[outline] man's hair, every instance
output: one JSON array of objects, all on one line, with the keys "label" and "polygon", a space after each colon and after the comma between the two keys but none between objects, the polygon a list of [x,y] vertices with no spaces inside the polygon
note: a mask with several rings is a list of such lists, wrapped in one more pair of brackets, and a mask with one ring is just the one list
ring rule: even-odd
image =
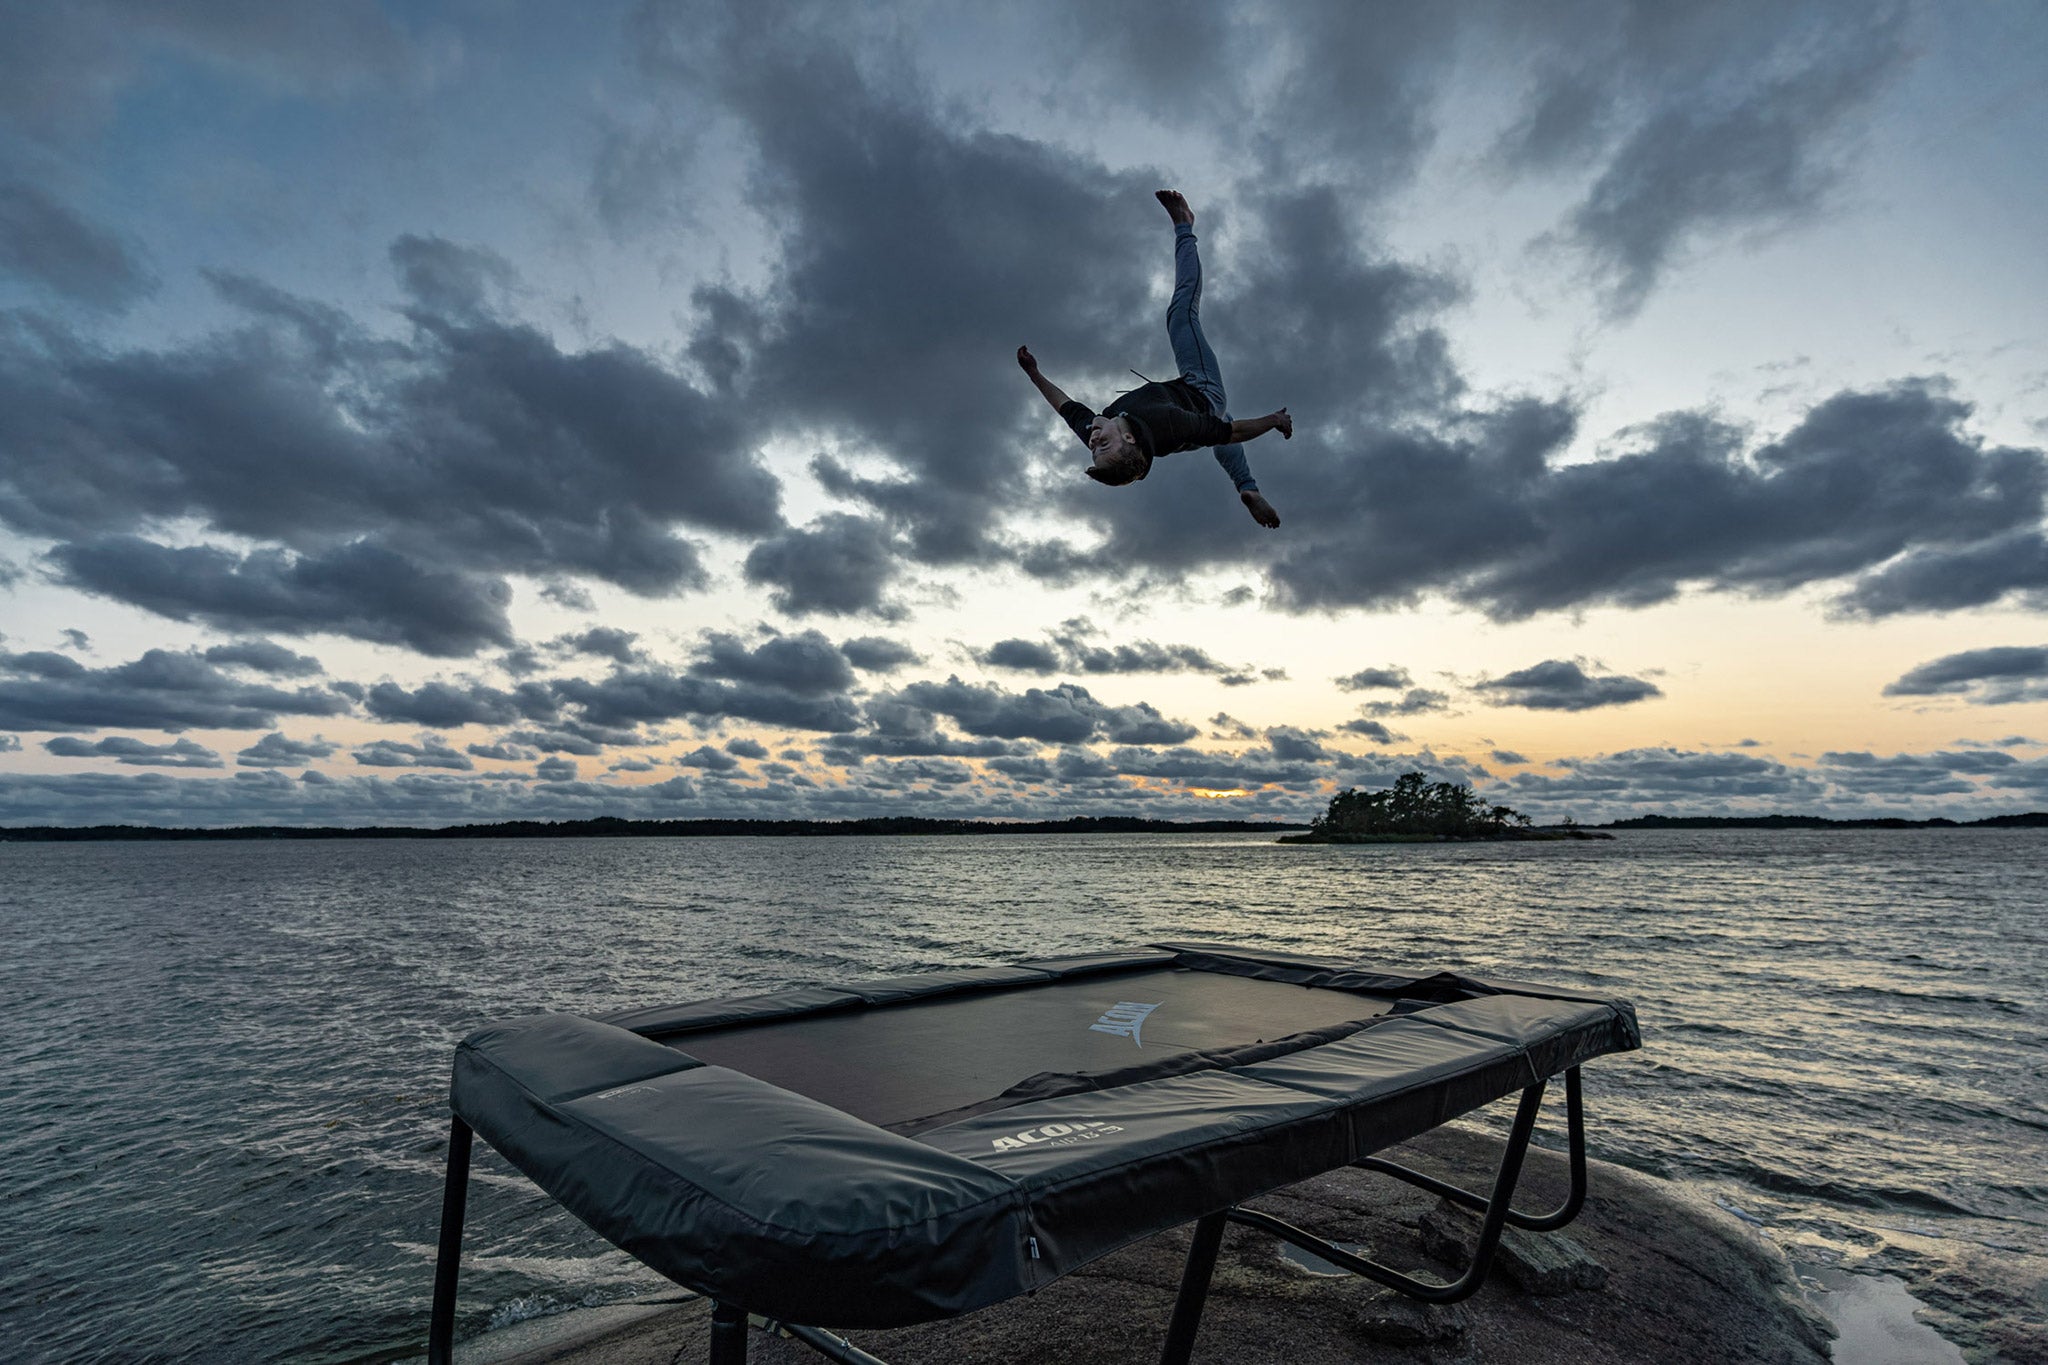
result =
[{"label": "man's hair", "polygon": [[1120,486],[1144,478],[1149,471],[1150,462],[1136,444],[1128,444],[1107,465],[1090,465],[1086,471],[1089,477],[1105,485]]}]

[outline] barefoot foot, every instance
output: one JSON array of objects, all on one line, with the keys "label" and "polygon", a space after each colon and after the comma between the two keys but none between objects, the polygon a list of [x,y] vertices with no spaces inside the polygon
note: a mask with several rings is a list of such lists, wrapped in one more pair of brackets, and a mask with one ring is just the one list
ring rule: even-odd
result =
[{"label": "barefoot foot", "polygon": [[1279,515],[1269,502],[1256,490],[1241,492],[1241,500],[1257,523],[1269,529],[1275,529],[1281,524]]},{"label": "barefoot foot", "polygon": [[1155,192],[1155,197],[1164,207],[1175,224],[1194,224],[1195,217],[1184,196],[1177,191],[1163,189]]}]

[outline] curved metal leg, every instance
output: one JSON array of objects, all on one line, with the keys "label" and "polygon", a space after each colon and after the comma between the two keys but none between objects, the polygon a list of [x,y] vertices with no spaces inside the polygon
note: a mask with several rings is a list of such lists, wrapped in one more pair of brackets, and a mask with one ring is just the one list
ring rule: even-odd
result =
[{"label": "curved metal leg", "polygon": [[470,1127],[459,1116],[452,1119],[427,1355],[428,1365],[450,1365],[462,1237],[466,1206],[466,1192],[473,1135]]},{"label": "curved metal leg", "polygon": [[1161,1358],[1161,1365],[1187,1365],[1191,1355],[1229,1212],[1206,1215],[1197,1222]]},{"label": "curved metal leg", "polygon": [[820,1354],[843,1365],[888,1365],[884,1361],[854,1345],[844,1338],[818,1328],[782,1323],[770,1323],[770,1330],[779,1329],[807,1345]]},{"label": "curved metal leg", "polygon": [[1261,1229],[1336,1265],[1421,1300],[1441,1304],[1458,1302],[1477,1291],[1491,1267],[1546,1084],[1540,1081],[1524,1090],[1497,1176],[1492,1198],[1485,1203],[1486,1213],[1470,1264],[1462,1276],[1453,1282],[1433,1282],[1410,1276],[1353,1254],[1274,1216],[1238,1207],[1227,1211],[1229,1219]]},{"label": "curved metal leg", "polygon": [[[1506,1222],[1516,1227],[1539,1232],[1556,1230],[1570,1223],[1583,1208],[1587,1191],[1586,1162],[1580,1070],[1575,1067],[1565,1071],[1570,1179],[1570,1189],[1564,1203],[1549,1214],[1531,1215],[1510,1208],[1505,1213]],[[1467,1208],[1483,1212],[1489,1207],[1489,1199],[1390,1161],[1367,1157],[1352,1164],[1358,1167],[1398,1178]]]}]

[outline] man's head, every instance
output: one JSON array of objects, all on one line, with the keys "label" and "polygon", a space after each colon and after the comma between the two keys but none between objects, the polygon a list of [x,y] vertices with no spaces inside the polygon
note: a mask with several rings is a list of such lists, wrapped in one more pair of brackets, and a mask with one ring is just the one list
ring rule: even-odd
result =
[{"label": "man's head", "polygon": [[1088,476],[1105,485],[1118,486],[1146,477],[1150,463],[1131,434],[1125,421],[1099,415],[1091,425],[1087,441],[1095,457],[1087,471]]}]

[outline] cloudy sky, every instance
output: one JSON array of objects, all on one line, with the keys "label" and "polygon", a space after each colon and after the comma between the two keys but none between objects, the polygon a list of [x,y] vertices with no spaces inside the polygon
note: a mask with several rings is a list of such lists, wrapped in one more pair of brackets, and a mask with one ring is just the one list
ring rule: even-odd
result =
[{"label": "cloudy sky", "polygon": [[[583,816],[1296,816],[1417,767],[1544,818],[1776,810],[1974,815],[2048,807],[2048,250],[2048,10],[2023,0],[1914,4],[1569,0],[948,5],[81,0],[0,5],[0,823],[419,823]],[[1173,241],[1154,187],[1190,196],[1207,267],[1203,318],[1240,416],[1289,406],[1297,433],[1248,448],[1282,528],[1258,528],[1206,453],[1164,459],[1143,484],[1106,489],[1012,361],[1028,343],[1054,382],[1092,404],[1173,367],[1162,324]]]}]

